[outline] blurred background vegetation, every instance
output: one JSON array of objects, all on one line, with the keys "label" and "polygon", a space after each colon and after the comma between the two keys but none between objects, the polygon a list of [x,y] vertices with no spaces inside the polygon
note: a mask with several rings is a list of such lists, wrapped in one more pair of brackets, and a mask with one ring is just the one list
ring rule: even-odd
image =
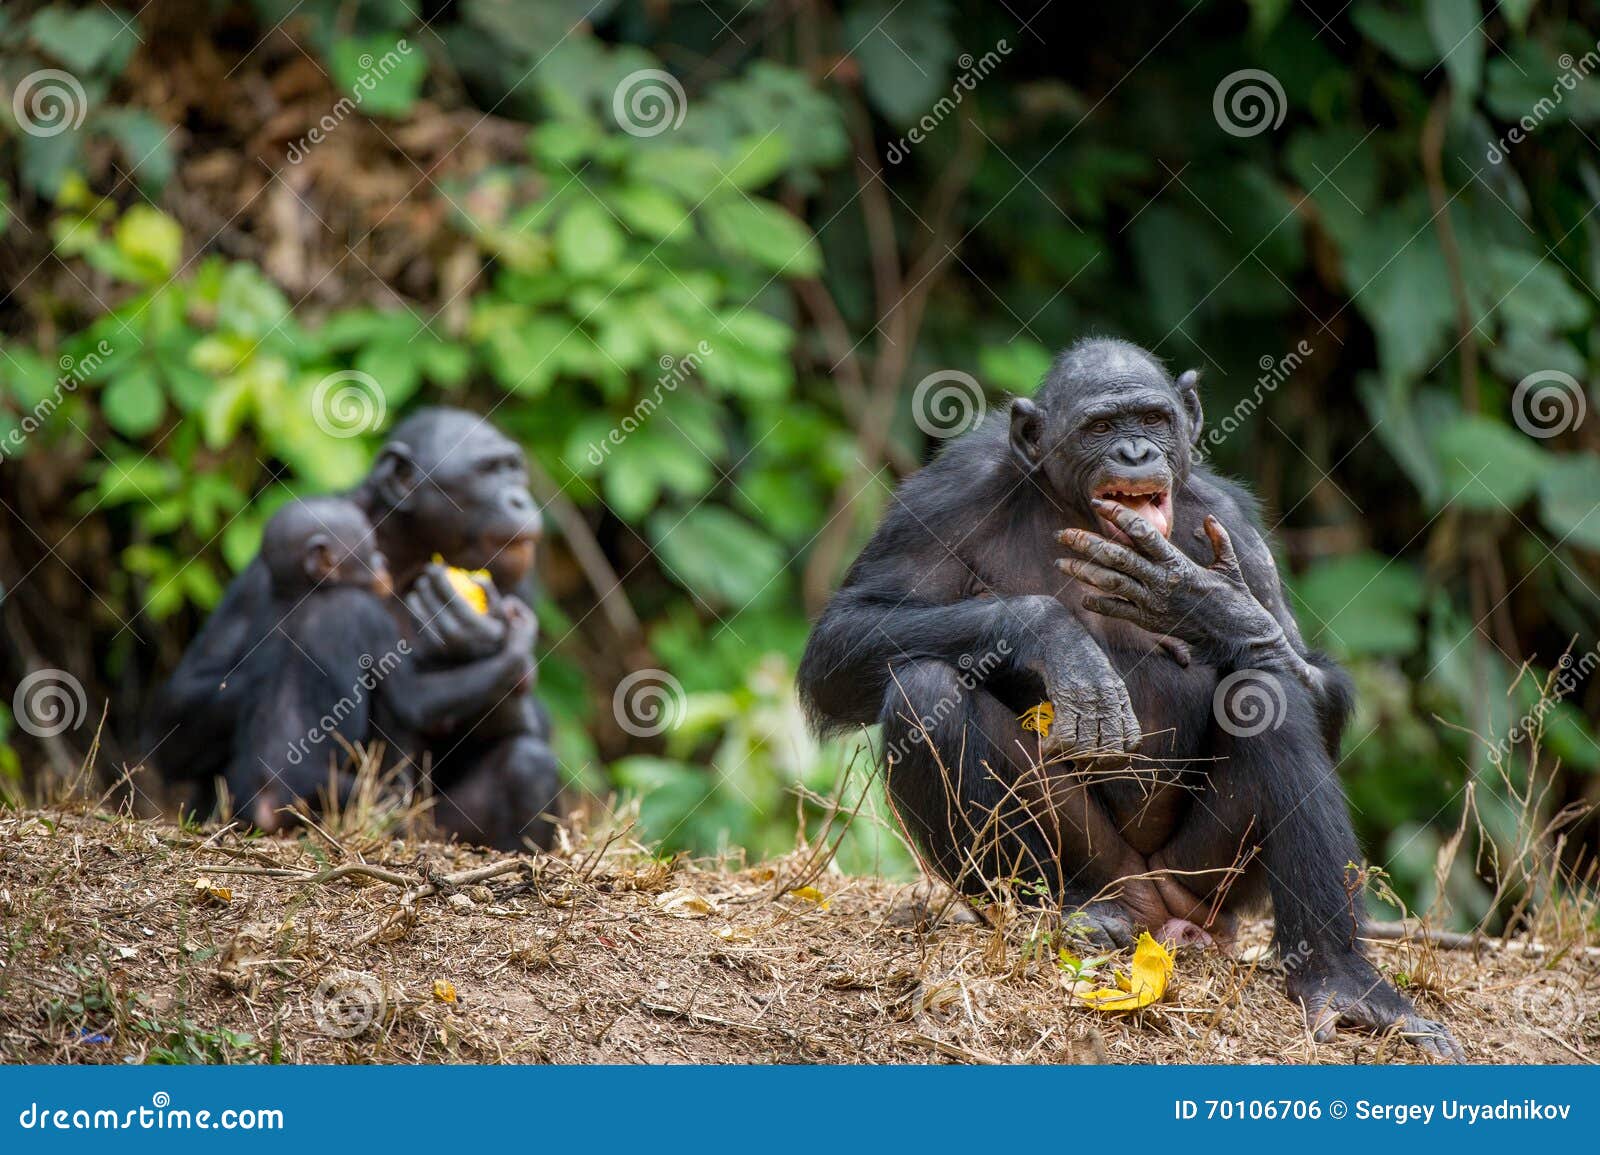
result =
[{"label": "blurred background vegetation", "polygon": [[[1214,462],[1260,493],[1309,636],[1350,663],[1362,692],[1343,767],[1364,844],[1413,903],[1447,890],[1461,921],[1489,913],[1493,854],[1513,853],[1530,826],[1572,866],[1596,846],[1595,824],[1560,816],[1600,797],[1600,683],[1580,661],[1600,642],[1600,416],[1536,437],[1514,422],[1513,391],[1528,374],[1564,373],[1587,389],[1600,356],[1597,126],[1600,4],[1478,0],[960,5],[939,0],[90,0],[15,3],[0,12],[0,433],[30,429],[0,465],[5,694],[30,668],[66,668],[108,709],[101,766],[134,760],[142,704],[257,544],[262,519],[288,495],[346,487],[362,474],[383,432],[338,438],[313,420],[312,392],[331,372],[360,371],[380,383],[387,419],[427,401],[478,409],[527,446],[553,533],[541,558],[542,692],[558,716],[561,758],[578,790],[642,794],[644,830],[671,848],[768,854],[794,844],[797,787],[826,795],[860,753],[807,738],[791,683],[808,625],[901,478],[938,449],[912,411],[915,385],[935,371],[971,373],[993,402],[1034,389],[1053,349],[1092,331],[1126,336],[1203,375]],[[631,670],[667,669],[688,693],[682,723],[660,737],[633,737],[613,717],[611,691]],[[0,773],[13,783],[77,765],[95,727],[36,742],[0,707]],[[49,68],[78,84],[60,132],[25,132],[27,79]],[[1570,647],[1573,677],[1543,721],[1540,748],[1483,742],[1509,733]],[[842,856],[847,869],[907,870],[905,851],[876,824],[860,822]],[[1244,68],[1268,73],[1266,122],[1241,127],[1221,85]],[[1467,850],[1438,872],[1439,849],[1465,827]],[[652,71],[664,113],[626,86]]]}]

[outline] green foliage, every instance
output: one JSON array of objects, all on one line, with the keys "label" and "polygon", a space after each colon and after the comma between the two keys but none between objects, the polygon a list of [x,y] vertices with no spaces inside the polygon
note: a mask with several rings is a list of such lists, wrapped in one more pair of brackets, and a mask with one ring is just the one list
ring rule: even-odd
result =
[{"label": "green foliage", "polygon": [[[882,460],[861,461],[861,403],[849,390],[889,364],[898,393],[884,456],[900,467],[934,450],[910,416],[912,386],[938,368],[974,373],[991,398],[1033,391],[1055,349],[1087,331],[1118,332],[1201,370],[1210,429],[1230,419],[1210,461],[1255,483],[1295,565],[1289,585],[1307,637],[1353,666],[1362,701],[1344,767],[1363,834],[1409,899],[1426,895],[1468,782],[1497,840],[1515,836],[1514,802],[1466,730],[1501,736],[1533,705],[1515,667],[1600,642],[1600,444],[1595,441],[1600,174],[1585,139],[1600,120],[1600,82],[1572,70],[1593,39],[1548,6],[1468,0],[1359,0],[1328,25],[1285,0],[1080,12],[1081,34],[1048,47],[999,8],[925,0],[848,0],[803,31],[770,5],[655,6],[624,0],[464,0],[423,25],[407,0],[253,0],[259,32],[284,24],[369,136],[397,151],[483,123],[510,146],[407,152],[402,170],[431,224],[417,251],[471,256],[476,276],[435,293],[399,276],[370,293],[350,266],[313,292],[285,291],[263,246],[192,213],[183,162],[229,128],[192,112],[175,134],[134,61],[140,45],[105,4],[40,2],[0,13],[0,76],[8,91],[42,68],[69,71],[83,91],[77,128],[31,135],[0,100],[0,236],[65,274],[20,284],[0,338],[0,430],[7,462],[50,463],[67,516],[104,521],[108,606],[180,639],[255,551],[263,518],[293,494],[341,488],[362,475],[386,426],[405,408],[440,400],[480,408],[517,436],[620,574],[645,640],[595,636],[594,591],[569,572],[538,608],[548,646],[540,677],[573,778],[639,794],[645,831],[671,849],[786,849],[801,821],[814,836],[822,809],[791,794],[838,791],[853,748],[812,743],[795,712],[789,681],[807,629],[801,577],[840,526],[849,548],[868,533],[891,478]],[[606,728],[617,668],[656,662],[686,687],[687,721],[663,739],[627,741]],[[1281,87],[1281,121],[1241,135],[1218,123],[1218,83],[1240,69],[1266,70]],[[1546,744],[1572,777],[1599,769],[1594,686],[1545,715]],[[1530,433],[1518,383],[1564,373],[1589,420]],[[384,420],[343,437],[314,402],[329,379],[371,381]],[[903,867],[898,846],[864,821],[841,858]],[[935,113],[970,60],[1006,41],[1004,64]],[[1482,887],[1468,866],[1445,879],[1459,910],[1478,911]],[[886,168],[880,157],[916,125],[926,137]],[[663,106],[629,100],[643,77]],[[15,759],[0,730],[0,778]],[[1269,371],[1304,343],[1285,377]]]}]

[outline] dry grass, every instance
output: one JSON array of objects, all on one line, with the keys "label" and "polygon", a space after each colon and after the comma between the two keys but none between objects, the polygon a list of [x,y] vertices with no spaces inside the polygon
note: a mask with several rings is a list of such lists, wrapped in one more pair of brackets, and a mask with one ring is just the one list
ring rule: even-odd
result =
[{"label": "dry grass", "polygon": [[[751,870],[656,860],[617,830],[576,836],[557,854],[517,859],[377,833],[304,831],[298,838],[244,838],[230,828],[208,835],[158,822],[84,808],[0,812],[0,1060],[36,1062],[213,1061],[370,1062],[1424,1062],[1403,1043],[1351,1034],[1320,1048],[1308,1042],[1268,952],[1265,924],[1246,924],[1239,957],[1184,952],[1168,1000],[1134,1016],[1114,1017],[1072,1007],[1038,914],[994,915],[998,927],[946,917],[935,927],[910,925],[921,906],[912,888],[822,871],[815,848]],[[1600,1059],[1600,950],[1573,940],[1563,948],[1446,950],[1416,939],[1373,944],[1379,965],[1409,989],[1427,1015],[1448,1021],[1474,1062],[1576,1062]],[[782,891],[814,877],[828,906]],[[343,1039],[365,1009],[373,1014],[367,1029]]]}]

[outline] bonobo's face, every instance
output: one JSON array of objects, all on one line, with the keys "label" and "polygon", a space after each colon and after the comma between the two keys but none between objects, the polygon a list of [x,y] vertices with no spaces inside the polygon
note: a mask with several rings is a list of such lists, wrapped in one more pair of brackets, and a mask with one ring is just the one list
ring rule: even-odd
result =
[{"label": "bonobo's face", "polygon": [[515,587],[532,567],[536,545],[542,534],[542,518],[529,491],[527,465],[522,449],[483,419],[460,411],[439,409],[420,418],[427,424],[412,451],[417,483],[407,502],[409,531],[419,539],[415,544],[444,557],[450,564],[469,569],[487,568],[501,588]]},{"label": "bonobo's face", "polygon": [[1192,373],[1175,383],[1148,353],[1120,342],[1090,342],[1079,345],[1059,362],[1035,401],[1014,402],[1012,421],[1013,451],[1064,505],[1080,514],[1085,524],[1117,539],[1126,537],[1120,529],[1093,511],[1092,499],[1108,500],[1126,507],[1167,537],[1172,531],[1174,493],[1187,477],[1198,407]]},{"label": "bonobo's face", "polygon": [[348,586],[362,587],[386,598],[393,589],[386,558],[379,549],[373,527],[363,512],[351,502],[335,498],[319,498],[291,503],[274,515],[264,531],[263,552],[278,595],[300,595],[315,589]]}]

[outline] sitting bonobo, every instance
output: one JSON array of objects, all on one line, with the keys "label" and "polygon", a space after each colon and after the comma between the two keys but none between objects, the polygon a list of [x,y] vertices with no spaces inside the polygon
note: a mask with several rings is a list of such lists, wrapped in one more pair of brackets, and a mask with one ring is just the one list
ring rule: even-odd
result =
[{"label": "sitting bonobo", "polygon": [[[1192,459],[1203,416],[1194,371],[1174,380],[1150,353],[1119,340],[1084,340],[1057,358],[1035,398],[1018,400],[954,442],[898,489],[882,522],[816,625],[800,668],[801,697],[823,730],[881,722],[888,786],[897,811],[933,868],[970,895],[1007,881],[1044,885],[1095,935],[1126,946],[1140,927],[1204,939],[1203,928],[1226,935],[1233,913],[1270,898],[1288,988],[1320,1041],[1342,1024],[1403,1035],[1437,1056],[1462,1057],[1446,1027],[1424,1019],[1358,950],[1361,910],[1346,885],[1346,866],[1359,857],[1335,763],[1352,696],[1345,674],[1302,642],[1251,496]],[[1037,723],[1041,699],[1052,706],[1049,726]]]},{"label": "sitting bonobo", "polygon": [[[234,810],[265,831],[278,829],[284,809],[301,802],[313,810],[348,799],[354,779],[345,767],[357,745],[382,742],[396,758],[411,758],[416,734],[436,697],[452,688],[440,684],[458,674],[419,671],[410,644],[390,608],[391,578],[368,517],[356,504],[336,497],[290,502],[267,521],[261,551],[271,584],[262,641],[245,659],[244,676],[257,693],[237,728],[225,778]],[[504,607],[524,655],[533,645],[532,617],[521,603],[508,598]],[[508,657],[498,675],[505,694],[513,693],[525,669]]]}]

